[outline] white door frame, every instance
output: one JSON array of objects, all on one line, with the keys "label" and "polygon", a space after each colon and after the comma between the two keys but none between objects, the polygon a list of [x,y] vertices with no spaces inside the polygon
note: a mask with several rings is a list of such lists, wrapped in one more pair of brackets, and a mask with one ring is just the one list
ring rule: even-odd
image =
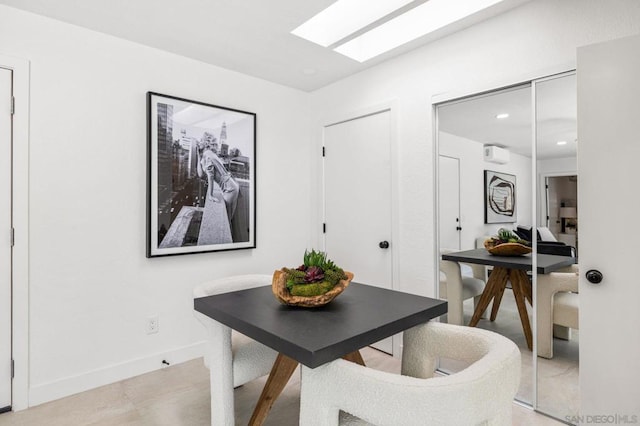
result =
[{"label": "white door frame", "polygon": [[[398,289],[399,277],[399,251],[396,247],[400,247],[399,240],[400,233],[399,224],[399,204],[398,148],[397,106],[395,100],[352,111],[340,113],[323,120],[322,125],[322,134],[319,147],[316,152],[320,153],[325,145],[325,129],[330,126],[388,111],[390,115],[390,146],[391,204],[391,221],[392,269],[392,289]],[[320,173],[322,177],[320,189],[320,221],[316,229],[320,229],[325,221],[326,203],[324,187],[325,179],[324,161],[321,161]],[[401,357],[401,339],[393,337],[392,344],[394,357]],[[323,232],[320,239],[323,247],[326,247],[326,236]]]},{"label": "white door frame", "polygon": [[14,361],[14,377],[12,383],[12,409],[16,411],[28,408],[29,404],[29,258],[29,111],[29,94],[30,64],[28,60],[0,54],[0,67],[11,69],[13,73],[13,91],[15,99],[15,106],[13,118],[13,146],[12,213],[15,236],[12,259],[12,357]]}]

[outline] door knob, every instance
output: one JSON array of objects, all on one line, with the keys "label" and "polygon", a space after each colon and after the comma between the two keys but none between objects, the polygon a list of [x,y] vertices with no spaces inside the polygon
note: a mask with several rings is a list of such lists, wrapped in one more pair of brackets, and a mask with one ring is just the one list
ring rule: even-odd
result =
[{"label": "door knob", "polygon": [[382,249],[386,249],[389,248],[389,242],[387,241],[383,241],[379,243],[379,247]]},{"label": "door knob", "polygon": [[586,272],[586,277],[589,282],[595,284],[599,284],[603,279],[603,275],[600,271],[596,270],[590,270]]}]

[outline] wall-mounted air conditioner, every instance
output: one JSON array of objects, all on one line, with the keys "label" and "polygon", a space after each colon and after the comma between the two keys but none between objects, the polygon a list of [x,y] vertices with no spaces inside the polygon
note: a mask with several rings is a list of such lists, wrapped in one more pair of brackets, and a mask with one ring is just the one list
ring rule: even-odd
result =
[{"label": "wall-mounted air conditioner", "polygon": [[484,161],[496,163],[501,164],[505,164],[509,162],[510,158],[510,153],[507,149],[496,146],[486,145],[484,148]]}]

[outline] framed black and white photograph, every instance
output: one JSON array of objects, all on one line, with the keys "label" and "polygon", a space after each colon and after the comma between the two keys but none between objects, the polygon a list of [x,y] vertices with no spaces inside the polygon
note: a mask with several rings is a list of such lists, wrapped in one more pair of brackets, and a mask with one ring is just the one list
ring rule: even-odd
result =
[{"label": "framed black and white photograph", "polygon": [[485,169],[484,174],[485,212],[485,224],[516,222],[516,176],[510,174],[486,170]]},{"label": "framed black and white photograph", "polygon": [[248,112],[160,94],[147,92],[148,149],[147,220],[147,257],[252,248],[256,248],[255,191],[256,114]]}]

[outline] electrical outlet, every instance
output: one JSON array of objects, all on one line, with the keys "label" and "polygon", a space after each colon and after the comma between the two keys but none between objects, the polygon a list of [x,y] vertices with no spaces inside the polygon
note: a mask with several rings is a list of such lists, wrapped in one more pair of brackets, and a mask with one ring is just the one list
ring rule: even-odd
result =
[{"label": "electrical outlet", "polygon": [[159,320],[158,315],[154,315],[147,318],[146,327],[146,333],[149,334],[153,334],[158,333],[159,329]]}]

